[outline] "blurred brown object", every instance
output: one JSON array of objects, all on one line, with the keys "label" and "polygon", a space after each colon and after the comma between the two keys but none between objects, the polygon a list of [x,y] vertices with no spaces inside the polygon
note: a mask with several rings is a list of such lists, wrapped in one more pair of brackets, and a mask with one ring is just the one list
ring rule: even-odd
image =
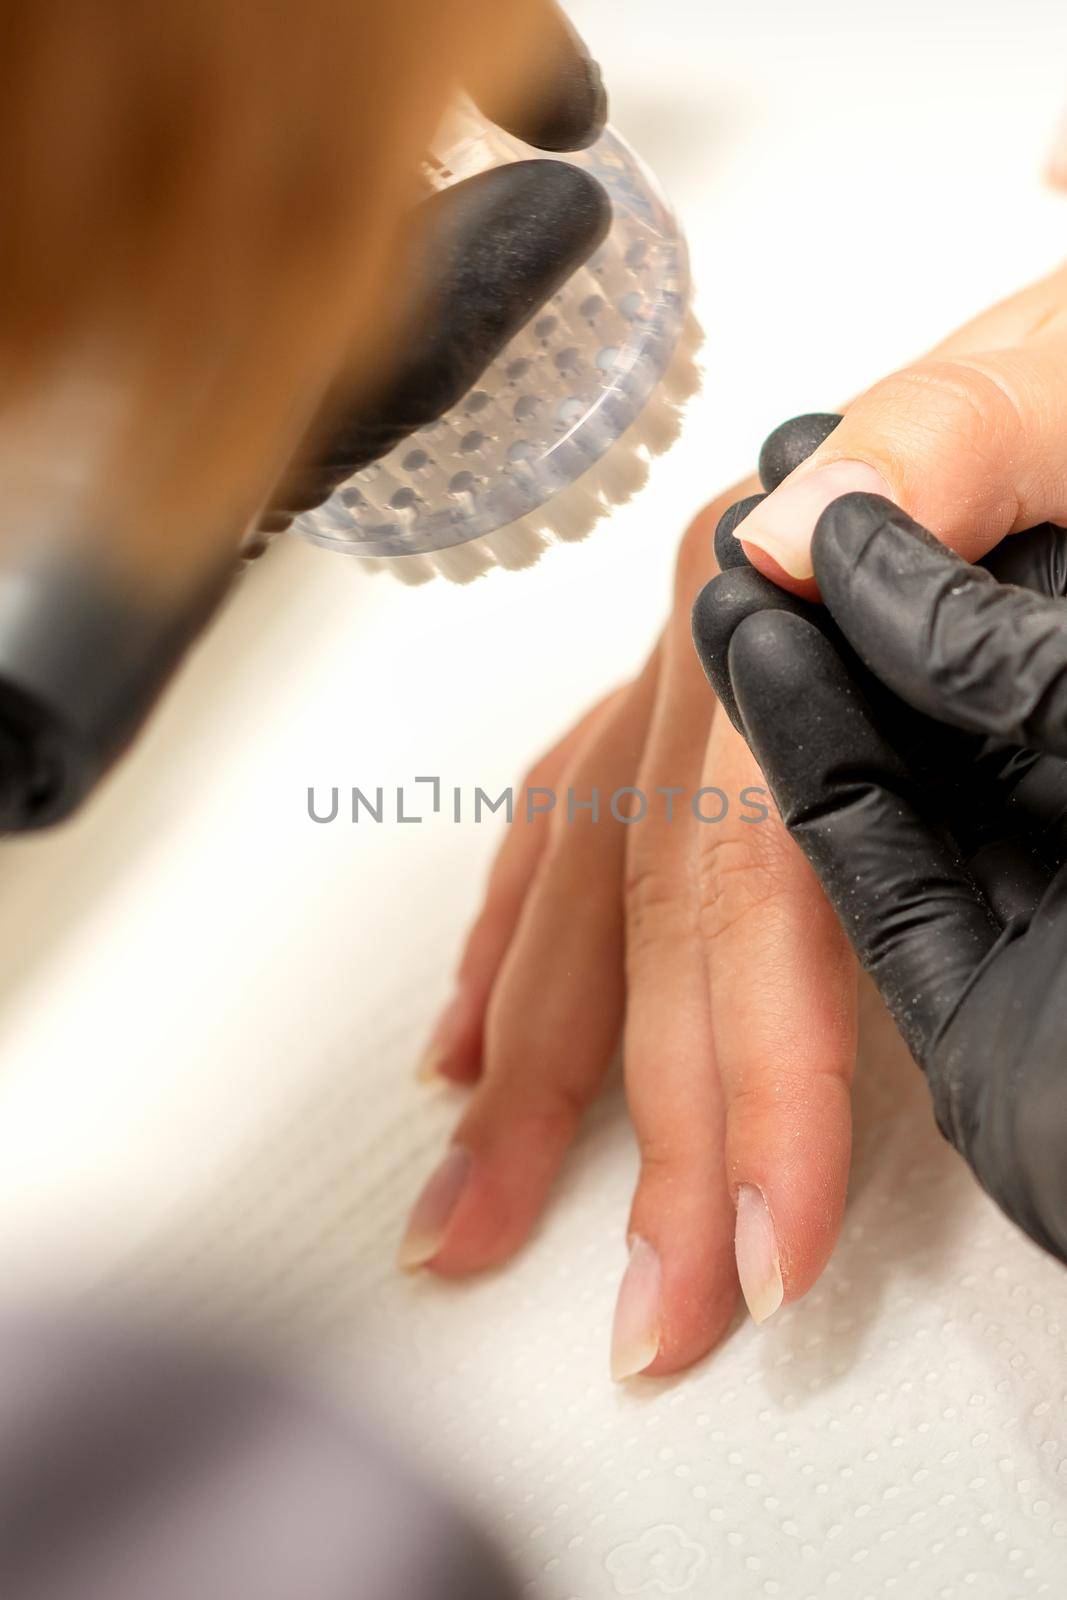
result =
[{"label": "blurred brown object", "polygon": [[[74,453],[79,530],[149,587],[182,588],[238,539],[285,466],[324,387],[345,362],[357,384],[388,361],[399,229],[415,193],[420,158],[456,85],[470,82],[497,107],[516,104],[557,67],[567,28],[551,0],[158,0],[58,0],[47,7],[2,0],[0,127],[0,372],[0,540],[23,531],[25,504],[48,509],[51,460]],[[4,466],[34,460],[22,492],[6,493]],[[53,490],[57,507],[70,490],[65,482]]]}]

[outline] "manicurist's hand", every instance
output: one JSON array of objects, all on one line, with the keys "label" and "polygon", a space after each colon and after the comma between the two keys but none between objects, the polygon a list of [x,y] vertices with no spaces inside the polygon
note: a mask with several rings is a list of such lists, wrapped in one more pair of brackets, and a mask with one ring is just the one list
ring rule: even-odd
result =
[{"label": "manicurist's hand", "polygon": [[710,677],[761,761],[787,824],[812,864],[927,1078],[940,1128],[1009,1217],[1053,1255],[1067,1262],[1067,825],[1067,531],[1047,523],[1004,543],[979,567],[970,566],[882,497],[854,493],[833,503],[816,524],[812,556],[824,606],[790,596],[750,569],[715,579],[697,601],[697,637]]}]

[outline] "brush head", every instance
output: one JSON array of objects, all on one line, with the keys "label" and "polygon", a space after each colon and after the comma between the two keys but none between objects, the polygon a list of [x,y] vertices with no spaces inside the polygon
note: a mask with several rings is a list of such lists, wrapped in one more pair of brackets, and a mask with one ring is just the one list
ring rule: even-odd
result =
[{"label": "brush head", "polygon": [[[678,436],[680,407],[699,386],[694,361],[701,337],[689,310],[690,280],[687,250],[672,211],[644,167],[610,127],[589,150],[566,159],[596,179],[610,197],[613,223],[604,243],[511,340],[456,406],[344,481],[329,500],[299,517],[293,530],[315,543],[389,566],[405,582],[421,582],[437,573],[462,582],[495,566],[529,566],[550,541],[584,538],[610,507],[629,499],[643,484],[650,456],[662,452]],[[441,138],[441,153],[428,164],[427,175],[441,189],[503,163],[528,160],[531,149],[482,118],[473,108],[462,108]]]}]

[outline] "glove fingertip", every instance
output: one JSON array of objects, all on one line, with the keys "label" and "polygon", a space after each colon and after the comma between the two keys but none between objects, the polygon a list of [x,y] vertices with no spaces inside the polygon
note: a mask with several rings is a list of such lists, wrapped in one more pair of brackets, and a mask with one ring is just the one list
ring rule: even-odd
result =
[{"label": "glove fingertip", "polygon": [[735,530],[766,496],[762,493],[749,496],[731,505],[718,523],[714,537],[714,553],[721,572],[751,566],[749,559],[736,536]]},{"label": "glove fingertip", "polygon": [[720,603],[724,578],[719,577],[706,584],[695,600],[691,615],[692,636],[699,660],[715,696],[726,712],[735,728],[740,728],[728,670],[726,655],[729,642],[729,630],[725,609]]},{"label": "glove fingertip", "polygon": [[762,700],[770,696],[775,720],[781,708],[780,688],[795,687],[795,668],[798,640],[808,641],[809,635],[817,635],[817,630],[803,618],[789,612],[765,609],[743,617],[732,630],[727,652],[730,675],[733,681],[744,682],[744,702],[758,712]]},{"label": "glove fingertip", "polygon": [[732,683],[729,659],[730,646],[735,632],[749,619],[770,609],[795,610],[800,604],[780,591],[746,562],[744,567],[726,571],[706,585],[697,598],[692,611],[692,632],[697,653],[712,688],[735,728],[744,732]]},{"label": "glove fingertip", "polygon": [[575,152],[588,148],[602,135],[610,114],[608,96],[599,65],[590,54],[578,32],[555,4],[545,6],[542,21],[545,32],[537,53],[537,70],[526,92],[518,100],[510,99],[507,105],[500,104],[490,84],[474,91],[483,112],[514,136],[539,149],[555,153]]},{"label": "glove fingertip", "polygon": [[598,64],[583,52],[581,56],[577,54],[563,66],[550,89],[539,95],[527,109],[520,128],[514,130],[529,143],[543,150],[558,153],[582,151],[595,143],[607,124],[609,109],[608,96]]},{"label": "glove fingertip", "polygon": [[943,555],[949,554],[929,533],[883,496],[855,491],[832,502],[819,517],[812,537],[812,562],[820,591],[831,610],[845,602],[860,568],[872,572],[876,566],[879,576],[889,582],[906,577],[914,568],[920,549],[933,547]]},{"label": "glove fingertip", "polygon": [[774,490],[822,445],[843,419],[839,414],[811,413],[792,418],[783,423],[768,436],[761,449],[758,466],[760,480],[767,493]]}]

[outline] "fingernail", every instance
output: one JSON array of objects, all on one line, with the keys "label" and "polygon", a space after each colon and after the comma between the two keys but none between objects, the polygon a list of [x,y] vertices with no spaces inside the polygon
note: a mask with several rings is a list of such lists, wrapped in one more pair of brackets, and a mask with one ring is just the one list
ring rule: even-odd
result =
[{"label": "fingernail", "polygon": [[418,1083],[425,1085],[435,1082],[442,1076],[442,1068],[447,1053],[438,1046],[431,1044],[424,1053],[417,1070],[416,1079]]},{"label": "fingernail", "polygon": [[742,1185],[738,1191],[736,1216],[735,1249],[739,1277],[743,1294],[751,1316],[757,1324],[763,1323],[780,1308],[783,1298],[783,1284],[773,1223],[764,1196],[756,1186]]},{"label": "fingernail", "polygon": [[438,1252],[444,1240],[467,1183],[472,1160],[470,1152],[461,1146],[454,1146],[428,1181],[412,1211],[404,1237],[398,1252],[397,1263],[402,1271],[416,1271],[430,1261]]},{"label": "fingernail", "polygon": [[458,990],[439,1017],[417,1070],[417,1080],[421,1083],[430,1083],[442,1076],[442,1070],[462,1035],[468,1012],[466,996],[462,991]]},{"label": "fingernail", "polygon": [[653,1362],[659,1352],[660,1330],[661,1264],[657,1251],[645,1239],[635,1238],[631,1247],[629,1263],[621,1285],[616,1307],[612,1337],[611,1372],[614,1381],[621,1382],[642,1372]]},{"label": "fingernail", "polygon": [[794,473],[762,501],[733,532],[740,543],[754,545],[772,557],[785,572],[796,579],[809,579],[814,575],[811,554],[812,535],[819,518],[828,505],[846,493],[861,492],[892,497],[890,489],[881,474],[868,464],[856,461],[838,461],[826,466]]}]

